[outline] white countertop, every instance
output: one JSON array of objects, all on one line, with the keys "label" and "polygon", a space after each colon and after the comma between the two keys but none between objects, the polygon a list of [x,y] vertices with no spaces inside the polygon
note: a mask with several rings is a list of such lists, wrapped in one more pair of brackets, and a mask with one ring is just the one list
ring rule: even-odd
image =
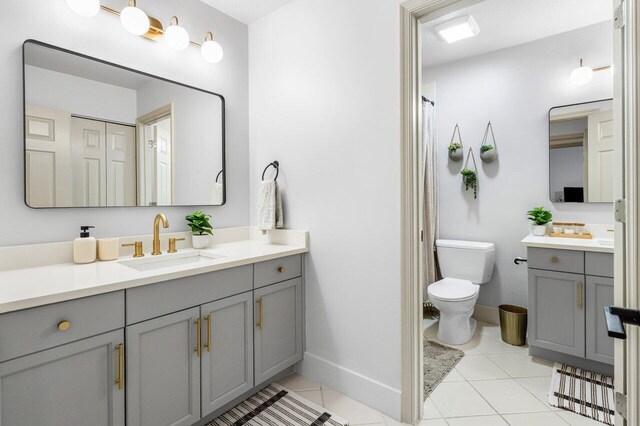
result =
[{"label": "white countertop", "polygon": [[597,252],[610,253],[614,253],[614,247],[612,246],[602,244],[596,239],[565,238],[544,236],[536,236],[530,235],[521,240],[521,244],[527,247],[558,249]]},{"label": "white countertop", "polygon": [[[121,264],[121,260],[131,260],[130,256],[107,262],[98,262],[82,265],[67,263],[10,270],[0,271],[0,314],[17,310],[120,290],[224,269],[231,268],[292,255],[308,252],[307,233],[303,231],[290,231],[305,235],[301,238],[290,238],[287,244],[274,243],[264,238],[259,238],[214,244],[201,252],[219,257],[197,263],[166,267],[147,271],[140,271]],[[182,253],[194,249],[184,249]],[[277,231],[283,233],[288,231]]]}]

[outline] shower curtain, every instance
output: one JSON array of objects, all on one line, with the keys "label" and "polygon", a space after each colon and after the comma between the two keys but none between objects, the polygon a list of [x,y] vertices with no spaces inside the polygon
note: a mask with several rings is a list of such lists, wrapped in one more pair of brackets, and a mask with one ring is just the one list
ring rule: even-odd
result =
[{"label": "shower curtain", "polygon": [[423,112],[422,146],[423,156],[423,213],[422,218],[423,240],[423,278],[424,292],[423,301],[428,302],[427,286],[438,280],[438,268],[434,250],[435,242],[438,237],[438,218],[437,161],[437,136],[435,118],[435,107],[431,102],[422,100]]}]

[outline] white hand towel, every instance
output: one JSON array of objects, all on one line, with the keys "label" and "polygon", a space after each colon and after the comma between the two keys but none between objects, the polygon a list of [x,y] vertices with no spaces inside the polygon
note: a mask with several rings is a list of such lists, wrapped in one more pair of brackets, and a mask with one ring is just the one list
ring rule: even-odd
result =
[{"label": "white hand towel", "polygon": [[260,186],[258,196],[258,225],[260,229],[264,231],[283,227],[283,212],[280,192],[276,181],[263,181]]},{"label": "white hand towel", "polygon": [[211,200],[210,200],[212,205],[221,205],[223,201],[223,184],[218,182],[214,182],[213,185],[211,195]]}]

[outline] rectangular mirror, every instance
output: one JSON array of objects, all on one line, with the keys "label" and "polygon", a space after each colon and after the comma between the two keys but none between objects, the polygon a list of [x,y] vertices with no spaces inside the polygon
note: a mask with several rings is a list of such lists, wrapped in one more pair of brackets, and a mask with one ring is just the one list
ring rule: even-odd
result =
[{"label": "rectangular mirror", "polygon": [[614,165],[613,110],[613,99],[608,99],[551,108],[549,114],[549,166],[550,200],[554,202],[574,202],[578,203],[597,202],[613,202],[613,169]]},{"label": "rectangular mirror", "polygon": [[25,203],[34,208],[76,207],[169,206],[191,206],[222,205],[225,201],[225,154],[224,98],[220,95],[72,52],[29,39],[23,46],[24,96]]}]

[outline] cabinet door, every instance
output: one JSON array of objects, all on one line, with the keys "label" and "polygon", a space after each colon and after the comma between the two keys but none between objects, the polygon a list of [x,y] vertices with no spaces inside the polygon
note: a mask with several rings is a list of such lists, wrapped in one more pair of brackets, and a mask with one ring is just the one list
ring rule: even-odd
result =
[{"label": "cabinet door", "polygon": [[556,351],[580,357],[585,357],[585,330],[584,275],[529,269],[529,316],[528,320],[529,336],[529,345]]},{"label": "cabinet door", "polygon": [[303,355],[302,332],[303,323],[302,312],[302,283],[300,278],[291,280],[261,288],[254,291],[255,302],[254,306],[255,330],[255,385],[257,386],[279,372],[301,360]]},{"label": "cabinet door", "polygon": [[614,340],[608,336],[604,313],[604,306],[614,304],[614,280],[610,278],[586,276],[586,354],[587,358],[598,361],[613,364],[614,360]]},{"label": "cabinet door", "polygon": [[202,322],[203,348],[201,363],[202,416],[204,417],[239,396],[253,388],[253,296],[252,291],[201,306]]},{"label": "cabinet door", "polygon": [[[116,382],[122,369],[120,363],[124,361],[118,354],[122,349],[124,334],[121,329],[5,362],[0,364],[0,426],[30,425],[81,426],[124,426],[125,408],[125,392]],[[35,336],[24,336],[29,339]]]},{"label": "cabinet door", "polygon": [[200,362],[196,349],[196,330],[200,312],[199,308],[193,308],[143,322],[127,327],[127,419],[127,426],[140,426],[191,425],[200,419]]}]

